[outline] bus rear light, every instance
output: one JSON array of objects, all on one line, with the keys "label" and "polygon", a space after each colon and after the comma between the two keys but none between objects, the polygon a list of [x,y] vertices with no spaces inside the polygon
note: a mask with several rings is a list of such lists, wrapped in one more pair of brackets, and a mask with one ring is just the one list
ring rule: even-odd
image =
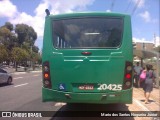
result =
[{"label": "bus rear light", "polygon": [[43,84],[45,88],[50,88],[51,89],[52,88],[51,83],[50,69],[49,62],[47,61],[43,63],[43,70],[42,68],[43,72]]},{"label": "bus rear light", "polygon": [[131,76],[130,74],[126,74],[126,76],[125,76],[128,80],[129,78],[130,80]]},{"label": "bus rear light", "polygon": [[49,70],[48,66],[44,66],[44,71],[46,72],[50,71]]},{"label": "bus rear light", "polygon": [[125,62],[124,76],[123,86],[123,90],[130,89],[132,86],[132,62],[128,61]]},{"label": "bus rear light", "polygon": [[46,86],[47,86],[51,83],[47,80],[44,80],[45,87]]},{"label": "bus rear light", "polygon": [[123,89],[125,90],[131,88],[132,84],[132,82],[130,81],[126,81],[124,84]]},{"label": "bus rear light", "polygon": [[46,80],[49,76],[49,74],[47,73],[46,74],[45,72],[44,77]]},{"label": "bus rear light", "polygon": [[127,71],[131,71],[132,70],[132,66],[127,66]]},{"label": "bus rear light", "polygon": [[131,82],[129,81],[128,80],[125,84],[127,87],[131,85]]}]

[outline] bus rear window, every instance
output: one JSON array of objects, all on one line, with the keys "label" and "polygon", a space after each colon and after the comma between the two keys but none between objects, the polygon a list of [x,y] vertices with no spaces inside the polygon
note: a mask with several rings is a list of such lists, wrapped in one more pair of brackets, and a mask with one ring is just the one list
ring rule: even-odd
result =
[{"label": "bus rear window", "polygon": [[122,18],[118,18],[100,17],[86,17],[83,18],[75,18],[58,20],[54,20],[53,23],[53,43],[54,47],[59,49],[72,48],[116,48],[120,46],[122,41],[123,27],[123,20]]}]

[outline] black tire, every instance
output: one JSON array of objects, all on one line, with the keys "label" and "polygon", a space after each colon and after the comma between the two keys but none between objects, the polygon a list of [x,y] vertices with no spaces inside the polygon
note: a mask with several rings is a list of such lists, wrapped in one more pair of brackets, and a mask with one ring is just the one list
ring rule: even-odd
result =
[{"label": "black tire", "polygon": [[12,83],[12,78],[10,76],[7,81],[7,84],[11,85]]}]

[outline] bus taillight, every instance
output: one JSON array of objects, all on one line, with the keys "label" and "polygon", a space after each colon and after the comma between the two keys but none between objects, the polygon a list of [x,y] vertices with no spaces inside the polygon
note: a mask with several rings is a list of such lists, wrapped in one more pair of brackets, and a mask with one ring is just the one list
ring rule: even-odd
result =
[{"label": "bus taillight", "polygon": [[49,76],[49,74],[47,73],[46,74],[45,72],[44,77],[46,80]]},{"label": "bus taillight", "polygon": [[123,86],[123,90],[128,89],[130,89],[132,86],[132,62],[126,61],[125,65],[124,76]]},{"label": "bus taillight", "polygon": [[47,61],[43,63],[43,69],[42,67],[43,71],[43,84],[45,88],[51,88],[52,87],[51,84],[50,69],[49,66],[50,68],[49,63],[48,61]]},{"label": "bus taillight", "polygon": [[125,75],[126,79],[130,79],[131,78],[131,74],[126,74],[126,77]]}]

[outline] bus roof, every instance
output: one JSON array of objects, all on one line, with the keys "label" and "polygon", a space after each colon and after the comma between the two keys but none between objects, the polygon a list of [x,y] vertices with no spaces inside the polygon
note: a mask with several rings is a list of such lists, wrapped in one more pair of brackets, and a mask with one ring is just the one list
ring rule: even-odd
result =
[{"label": "bus roof", "polygon": [[119,17],[130,16],[127,14],[118,13],[106,12],[75,12],[77,13],[72,13],[58,14],[54,15],[52,14],[47,17],[56,18],[60,18],[71,17],[75,17],[88,16],[86,17],[95,16],[110,16],[114,17],[112,16]]}]

